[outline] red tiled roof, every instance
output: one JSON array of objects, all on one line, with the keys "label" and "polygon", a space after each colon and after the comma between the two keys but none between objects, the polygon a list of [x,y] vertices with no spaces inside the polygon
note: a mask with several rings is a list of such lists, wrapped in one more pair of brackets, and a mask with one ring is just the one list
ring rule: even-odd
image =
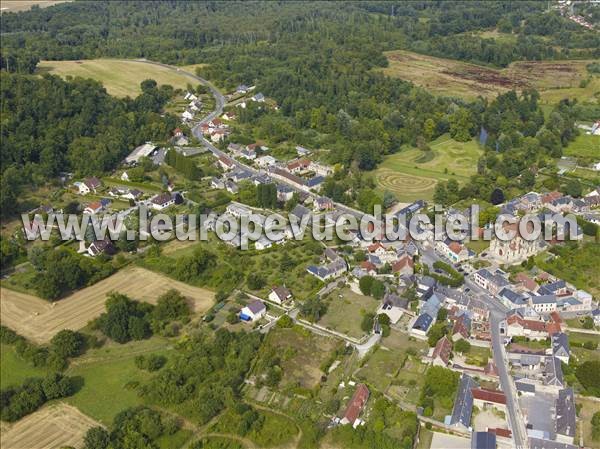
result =
[{"label": "red tiled roof", "polygon": [[395,273],[400,271],[407,266],[410,267],[414,267],[414,263],[411,257],[410,257],[406,255],[400,259],[392,264],[392,271]]},{"label": "red tiled roof", "polygon": [[519,273],[515,276],[515,280],[529,290],[532,291],[536,290],[538,286],[538,284],[532,279],[524,273]]},{"label": "red tiled roof", "polygon": [[462,251],[463,247],[459,242],[453,241],[448,245],[448,246],[450,250],[456,254],[458,254]]},{"label": "red tiled roof", "polygon": [[369,261],[362,261],[360,267],[370,271],[372,270],[376,270],[376,266],[371,262]]},{"label": "red tiled roof", "polygon": [[474,399],[482,400],[482,401],[501,404],[506,404],[506,397],[504,393],[496,390],[491,390],[483,388],[473,388],[472,392]]},{"label": "red tiled roof", "polygon": [[465,323],[463,317],[465,315],[461,315],[455,322],[454,324],[453,331],[453,335],[460,333],[461,336],[466,339],[469,337],[469,331],[465,325]]},{"label": "red tiled roof", "polygon": [[498,436],[506,438],[511,438],[512,434],[512,433],[509,429],[497,428],[491,428],[487,431],[494,433]]},{"label": "red tiled roof", "polygon": [[435,359],[438,357],[440,357],[446,365],[448,363],[452,347],[450,342],[445,335],[444,337],[440,338],[436,344],[435,348],[432,355],[432,358]]},{"label": "red tiled roof", "polygon": [[376,243],[369,245],[368,248],[367,248],[369,252],[373,252],[380,248],[386,249],[385,248],[380,242],[376,242]]},{"label": "red tiled roof", "polygon": [[350,402],[349,403],[344,416],[348,421],[350,423],[354,423],[360,414],[363,408],[369,397],[369,391],[365,384],[359,384]]}]

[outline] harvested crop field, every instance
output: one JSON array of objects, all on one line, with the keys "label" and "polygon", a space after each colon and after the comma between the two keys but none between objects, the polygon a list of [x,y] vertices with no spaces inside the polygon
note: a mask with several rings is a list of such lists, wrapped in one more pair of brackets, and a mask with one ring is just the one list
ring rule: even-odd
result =
[{"label": "harvested crop field", "polygon": [[586,66],[592,60],[522,61],[514,62],[505,68],[499,69],[448,59],[429,56],[402,50],[385,52],[390,65],[382,70],[386,75],[407,80],[441,95],[448,95],[466,98],[474,98],[480,95],[490,98],[512,89],[519,90],[530,87],[536,88],[540,93],[542,102],[554,103],[565,97],[573,97],[583,101],[590,101],[600,90],[600,77],[594,76],[587,86],[580,87],[580,82],[588,76]]},{"label": "harvested crop field", "polygon": [[83,446],[83,439],[88,429],[100,425],[95,421],[82,413],[76,408],[63,403],[59,403],[44,408],[25,417],[16,423],[2,428],[1,445],[3,449],[56,449],[67,446],[78,447]]},{"label": "harvested crop field", "polygon": [[35,342],[42,343],[48,342],[54,334],[63,329],[76,330],[86,326],[88,322],[100,315],[105,310],[104,305],[107,294],[114,291],[128,295],[133,299],[154,303],[161,294],[172,288],[179,290],[188,299],[194,313],[201,313],[207,310],[213,305],[215,295],[211,291],[182,283],[143,268],[134,267],[125,269],[95,284],[54,303],[49,302],[34,296],[2,288],[0,292],[0,319],[3,324]]},{"label": "harvested crop field", "polygon": [[90,78],[101,82],[109,94],[119,97],[129,96],[134,97],[141,93],[140,83],[147,79],[154,79],[159,85],[168,84],[176,88],[185,89],[188,83],[196,85],[198,82],[184,72],[161,66],[133,60],[103,59],[94,59],[92,60],[62,61],[41,61],[38,65],[37,73],[50,73],[64,77],[68,76]]}]

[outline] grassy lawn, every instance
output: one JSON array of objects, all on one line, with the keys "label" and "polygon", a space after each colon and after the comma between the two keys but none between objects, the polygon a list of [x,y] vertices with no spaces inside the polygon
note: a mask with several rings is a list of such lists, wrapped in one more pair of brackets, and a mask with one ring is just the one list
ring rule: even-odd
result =
[{"label": "grassy lawn", "polygon": [[68,76],[90,78],[102,83],[109,94],[119,97],[134,97],[141,93],[140,83],[147,79],[154,79],[159,85],[168,84],[176,88],[185,89],[188,83],[194,85],[198,82],[182,72],[176,72],[164,67],[127,60],[109,59],[92,59],[94,60],[70,61],[41,61],[38,65],[38,73],[50,73],[64,77]]},{"label": "grassy lawn", "polygon": [[[426,342],[420,341],[401,333],[392,330],[391,334],[382,340],[382,346],[372,355],[358,372],[357,376],[370,384],[375,386],[381,391],[386,391],[390,396],[399,401],[413,406],[417,405],[427,365],[420,363],[420,356],[428,350]],[[412,357],[408,352],[418,354]]]},{"label": "grassy lawn", "polygon": [[261,361],[274,355],[279,358],[283,372],[280,387],[294,387],[298,386],[302,388],[311,389],[318,385],[323,374],[321,367],[331,356],[341,343],[333,338],[315,335],[300,327],[295,327],[291,329],[273,329],[266,338],[261,348],[258,360],[255,365],[258,371],[254,374],[261,375],[262,370]]},{"label": "grassy lawn", "polygon": [[243,434],[236,434],[234,430],[238,425],[241,417],[231,410],[226,411],[214,425],[210,428],[209,432],[242,437],[262,448],[277,447],[288,444],[294,437],[298,433],[298,429],[294,422],[284,416],[261,409],[256,411],[262,418],[262,423],[259,421],[254,422],[247,433]]},{"label": "grassy lawn", "polygon": [[568,332],[570,342],[580,343],[584,343],[587,341],[592,341],[600,344],[600,333],[592,334],[576,332]]},{"label": "grassy lawn", "polygon": [[480,254],[489,248],[490,243],[489,241],[481,240],[475,240],[471,241],[467,241],[466,246],[471,250],[478,254]]},{"label": "grassy lawn", "polygon": [[575,441],[579,443],[579,435],[583,435],[583,443],[585,447],[593,448],[600,447],[600,441],[596,440],[592,440],[592,430],[591,421],[593,414],[600,411],[600,402],[594,401],[593,400],[581,397],[577,397],[575,403],[581,406],[578,416],[580,418],[577,422],[577,431]]},{"label": "grassy lawn", "polygon": [[564,156],[585,157],[600,159],[600,137],[592,135],[584,134],[583,132],[563,150]]},{"label": "grassy lawn", "polygon": [[491,357],[491,352],[489,348],[475,346],[473,344],[468,354],[466,354],[466,361],[468,364],[480,366],[482,367],[486,365],[488,361]]},{"label": "grassy lawn", "polygon": [[593,242],[583,243],[584,244],[574,245],[569,244],[553,249],[560,256],[546,262],[546,252],[536,257],[536,265],[542,269],[573,284],[578,288],[586,290],[596,298],[600,295],[600,276],[598,276],[598,267],[600,264],[600,251],[598,251],[598,244]]},{"label": "grassy lawn", "polygon": [[416,444],[416,449],[430,449],[432,442],[433,437],[433,433],[431,430],[427,430],[424,426],[421,426],[419,432],[419,440],[417,446]]},{"label": "grassy lawn", "polygon": [[32,377],[42,377],[46,375],[46,370],[43,368],[37,368],[27,361],[21,358],[16,352],[13,346],[2,344],[0,347],[0,388],[4,389],[11,386],[16,386],[21,384],[25,378]]},{"label": "grassy lawn", "polygon": [[384,161],[375,172],[375,179],[379,187],[383,190],[388,190],[395,194],[400,201],[412,201],[416,199],[431,199],[437,182],[443,180],[455,179],[460,182],[464,182],[475,172],[478,159],[481,153],[478,143],[474,140],[464,143],[455,141],[447,135],[443,135],[430,143],[431,153],[425,153],[417,148],[406,148],[396,154],[386,157]]},{"label": "grassy lawn", "polygon": [[386,391],[394,379],[399,373],[405,361],[406,355],[403,353],[379,347],[370,357],[363,366],[355,375],[360,379],[366,381],[380,391]]},{"label": "grassy lawn", "polygon": [[74,395],[66,399],[68,403],[75,406],[81,411],[106,425],[110,425],[115,415],[124,409],[142,404],[142,400],[131,386],[135,382],[141,382],[154,375],[139,369],[134,365],[134,359],[137,355],[149,353],[161,353],[168,354],[169,342],[161,337],[154,337],[147,340],[131,342],[123,345],[111,343],[97,349],[89,351],[83,356],[73,361],[67,371],[67,375],[80,377],[83,381],[83,387]]},{"label": "grassy lawn", "polygon": [[565,320],[566,323],[568,327],[576,329],[584,329],[583,324],[583,318],[571,318],[573,319],[569,319]]},{"label": "grassy lawn", "polygon": [[[371,297],[360,295],[347,288],[340,290],[335,290],[329,297],[327,313],[321,319],[318,324],[345,334],[355,338],[361,338],[365,333],[361,328],[362,317],[367,313],[376,311],[380,302]],[[338,295],[342,295],[341,299]]]}]

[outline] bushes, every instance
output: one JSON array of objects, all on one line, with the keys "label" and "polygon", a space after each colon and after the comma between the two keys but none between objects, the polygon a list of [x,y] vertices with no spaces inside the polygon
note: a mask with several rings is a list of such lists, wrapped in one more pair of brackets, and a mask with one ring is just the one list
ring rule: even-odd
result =
[{"label": "bushes", "polygon": [[436,261],[433,265],[434,268],[442,270],[446,272],[449,276],[444,276],[434,273],[430,273],[431,278],[432,277],[442,284],[445,285],[456,288],[464,283],[464,275],[463,275],[457,271],[450,265],[441,261]]},{"label": "bushes", "polygon": [[85,449],[105,449],[109,447],[120,448],[143,448],[155,448],[159,447],[157,440],[162,436],[175,434],[179,429],[180,425],[172,419],[163,417],[161,413],[146,407],[141,406],[139,407],[127,409],[121,412],[114,418],[111,433],[101,427],[94,427],[89,429],[84,438]]},{"label": "bushes", "polygon": [[28,414],[32,413],[49,400],[70,396],[75,390],[75,385],[73,379],[58,373],[54,373],[44,378],[34,378],[26,379],[20,387],[4,389],[0,393],[1,417],[3,421],[13,422]]},{"label": "bushes", "polygon": [[107,312],[103,313],[97,320],[98,328],[107,336],[116,342],[123,343],[130,341],[132,339],[140,339],[145,338],[151,334],[150,327],[147,319],[152,306],[148,304],[139,303],[130,299],[124,295],[116,293],[110,293],[106,302]]},{"label": "bushes", "polygon": [[0,339],[3,344],[14,345],[16,353],[36,367],[48,367],[56,371],[60,371],[66,368],[68,364],[68,358],[75,357],[81,355],[91,343],[88,337],[76,331],[66,330],[59,331],[52,339],[49,346],[39,346],[32,343],[5,326],[0,326]]},{"label": "bushes", "polygon": [[136,366],[140,369],[146,370],[151,372],[156,371],[163,367],[166,363],[167,359],[166,357],[161,355],[152,354],[148,356],[139,355],[135,357],[134,362]]},{"label": "bushes", "polygon": [[575,373],[576,377],[589,394],[600,397],[600,361],[587,361],[576,367]]}]

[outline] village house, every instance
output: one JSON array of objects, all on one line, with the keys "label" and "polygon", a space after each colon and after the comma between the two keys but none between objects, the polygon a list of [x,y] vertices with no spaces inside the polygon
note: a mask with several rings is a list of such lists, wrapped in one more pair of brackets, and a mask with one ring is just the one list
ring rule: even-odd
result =
[{"label": "village house", "polygon": [[376,314],[383,314],[387,315],[390,319],[390,324],[396,324],[400,319],[408,307],[408,299],[400,297],[394,293],[386,292],[381,305],[378,310]]},{"label": "village house", "polygon": [[452,344],[445,335],[438,340],[431,356],[432,362],[434,366],[446,367],[449,362],[452,350]]},{"label": "village house", "polygon": [[470,336],[471,324],[471,320],[467,314],[463,312],[455,319],[453,327],[451,336],[453,341],[455,342],[461,339],[468,340]]},{"label": "village house", "polygon": [[290,187],[286,185],[282,184],[277,184],[277,197],[278,201],[282,202],[286,202],[292,199],[293,198],[294,190]]},{"label": "village house", "polygon": [[317,211],[331,210],[334,209],[334,202],[330,198],[322,196],[315,198],[314,205],[314,209]]},{"label": "village house", "polygon": [[211,180],[211,187],[214,189],[223,189],[225,188],[225,184],[223,180],[217,177],[212,177]]},{"label": "village house", "polygon": [[343,416],[340,422],[343,425],[351,424],[355,428],[363,422],[359,418],[359,417],[365,406],[369,398],[370,392],[366,385],[360,383],[357,387],[355,392],[349,403]]},{"label": "village house", "polygon": [[308,149],[301,146],[296,146],[295,148],[297,153],[299,157],[303,157],[307,156],[311,154],[311,150]]},{"label": "village house", "polygon": [[236,183],[232,182],[234,181],[226,181],[224,185],[224,186],[227,191],[228,192],[235,195],[236,194],[239,192],[239,189]]},{"label": "village house", "polygon": [[334,171],[332,167],[327,165],[319,164],[318,162],[312,161],[311,161],[309,166],[308,169],[313,172],[317,175],[322,176],[328,176],[332,175]]},{"label": "village house", "polygon": [[551,348],[550,350],[552,355],[568,365],[570,358],[570,347],[568,337],[565,333],[559,332],[552,335],[551,340]]},{"label": "village house", "polygon": [[260,320],[266,313],[266,307],[264,303],[259,300],[255,300],[244,307],[242,309],[239,316],[240,320],[248,322],[254,322]]},{"label": "village house", "polygon": [[317,266],[312,265],[307,267],[307,271],[319,279],[324,282],[330,279],[335,278],[347,271],[347,265],[343,258],[341,257],[325,265]]},{"label": "village house", "polygon": [[90,203],[89,203],[84,210],[83,213],[91,215],[101,212],[104,208],[101,202],[99,201],[95,201]]},{"label": "village house", "polygon": [[473,405],[476,406],[482,410],[485,410],[491,408],[495,408],[502,412],[506,412],[506,396],[503,392],[495,390],[484,388],[472,388],[473,400]]},{"label": "village house", "polygon": [[515,283],[521,290],[533,293],[536,292],[539,286],[533,279],[526,274],[521,272],[515,275]]},{"label": "village house", "polygon": [[496,433],[489,431],[480,431],[478,432],[473,432],[471,442],[471,449],[497,449],[497,442]]},{"label": "village house", "polygon": [[218,159],[218,163],[224,171],[225,170],[230,170],[234,168],[235,164],[233,160],[225,156],[220,156]]},{"label": "village house", "polygon": [[306,171],[309,167],[311,163],[311,161],[307,159],[297,159],[287,164],[286,168],[288,172],[295,174],[297,174]]},{"label": "village house", "polygon": [[449,259],[452,263],[456,263],[464,261],[469,259],[473,257],[474,253],[461,243],[447,238],[443,240],[436,240],[435,245],[435,249],[442,255]]},{"label": "village house", "polygon": [[544,314],[554,312],[557,308],[557,300],[556,296],[552,294],[546,295],[537,295],[531,296],[530,301],[530,305],[534,311],[540,314]]},{"label": "village house", "polygon": [[506,273],[499,269],[497,269],[492,272],[486,268],[484,268],[473,273],[473,279],[476,284],[488,291],[493,295],[497,295],[502,288],[511,285],[506,276]]},{"label": "village house", "polygon": [[252,211],[248,208],[245,206],[238,203],[232,202],[226,207],[226,212],[234,217],[239,218],[243,216],[248,216],[252,215]]},{"label": "village house", "polygon": [[525,306],[529,304],[529,296],[521,292],[517,292],[512,289],[508,287],[504,287],[500,291],[497,296],[504,304],[504,305],[510,309],[517,308]]},{"label": "village house", "polygon": [[220,128],[215,130],[211,134],[210,138],[213,143],[217,143],[223,141],[229,134],[229,130]]},{"label": "village house", "polygon": [[157,195],[151,199],[151,207],[156,210],[163,210],[172,205],[175,204],[175,200],[173,196],[169,193],[162,193]]},{"label": "village house", "polygon": [[414,274],[414,262],[412,257],[407,254],[403,254],[398,260],[392,263],[392,272],[401,276],[406,275],[410,275]]},{"label": "village house", "polygon": [[471,419],[473,407],[473,395],[472,390],[477,387],[476,381],[470,376],[462,372],[459,385],[453,407],[452,414],[446,417],[445,424],[465,430],[469,430],[471,425]]},{"label": "village house", "polygon": [[222,116],[224,119],[230,121],[235,120],[237,119],[237,115],[232,111],[226,111]]},{"label": "village house", "polygon": [[280,287],[273,287],[268,297],[269,300],[276,303],[280,305],[292,298],[292,294],[290,290],[284,286],[283,287],[279,286]]},{"label": "village house", "polygon": [[573,444],[576,431],[576,406],[572,387],[565,389],[561,389],[558,393],[558,397],[555,402],[554,424],[555,424],[554,428],[556,435],[556,440],[563,443],[569,444]]},{"label": "village house", "polygon": [[561,331],[560,321],[556,321],[556,316],[552,316],[548,322],[540,320],[526,319],[517,310],[509,313],[506,320],[506,336],[510,337],[517,336],[523,336],[535,340],[542,340],[552,335]]},{"label": "village house", "polygon": [[107,238],[103,240],[97,240],[91,243],[87,250],[88,254],[93,257],[103,253],[110,254],[114,254],[115,250],[113,243]]},{"label": "village house", "polygon": [[257,158],[256,159],[256,163],[259,167],[264,168],[275,165],[278,162],[277,159],[272,156],[268,155],[264,155]]},{"label": "village house", "polygon": [[253,95],[251,99],[256,102],[263,102],[265,101],[265,97],[262,93],[258,93],[254,95]]},{"label": "village house", "polygon": [[101,187],[102,183],[98,178],[94,177],[84,179],[82,182],[78,182],[74,184],[78,189],[78,193],[84,195],[92,192],[97,194],[97,190]]}]

